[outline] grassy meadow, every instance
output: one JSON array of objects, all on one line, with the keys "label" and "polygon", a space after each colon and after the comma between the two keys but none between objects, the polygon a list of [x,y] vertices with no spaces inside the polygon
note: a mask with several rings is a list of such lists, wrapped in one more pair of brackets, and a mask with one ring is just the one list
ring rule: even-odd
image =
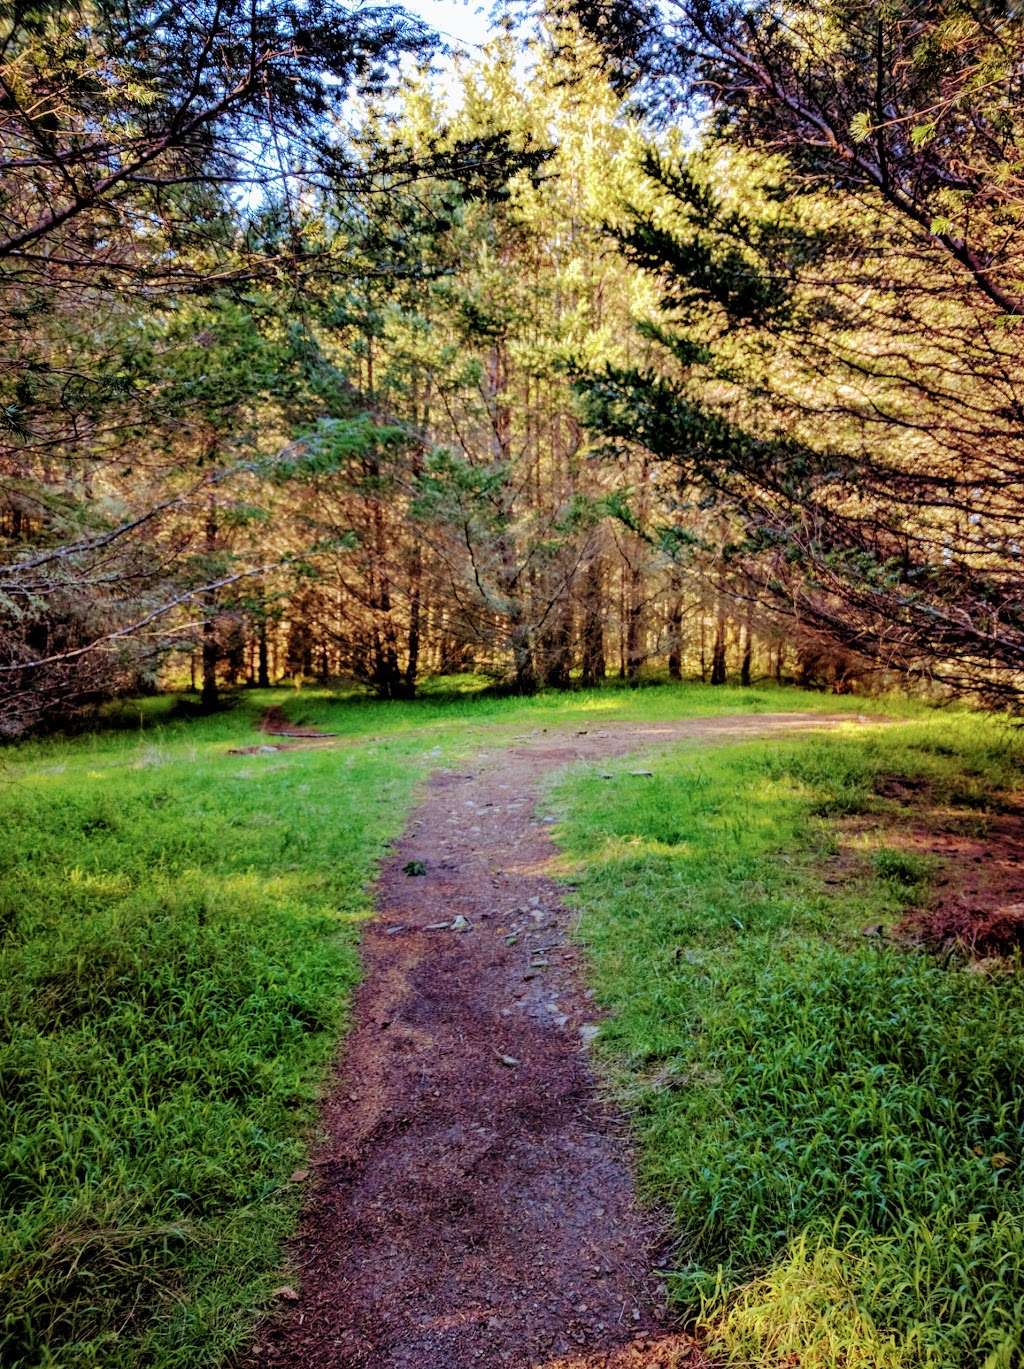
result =
[{"label": "grassy meadow", "polygon": [[1,1281],[0,1361],[5,1365],[212,1365],[245,1334],[254,1307],[264,1300],[294,1205],[287,1179],[303,1153],[302,1134],[356,974],[355,945],[373,862],[401,820],[416,775],[397,747],[231,757],[228,746],[258,742],[247,710],[192,723],[36,745],[0,760],[3,951],[0,1006],[4,1034]]},{"label": "grassy meadow", "polygon": [[[28,743],[0,752],[0,1110],[0,1308],[0,1362],[5,1366],[213,1366],[243,1340],[280,1276],[280,1245],[293,1219],[298,1193],[288,1180],[304,1154],[315,1099],[341,1031],[375,862],[402,825],[420,775],[486,740],[506,740],[523,727],[565,725],[582,717],[646,718],[740,708],[828,706],[830,701],[735,690],[659,689],[515,700],[480,693],[479,682],[458,680],[409,705],[313,690],[246,691],[228,712],[197,718],[175,698],[159,697],[110,709],[97,732]],[[231,755],[229,749],[261,743],[259,716],[271,704],[341,735],[338,749]]]},{"label": "grassy meadow", "polygon": [[879,934],[928,893],[929,858],[888,843],[875,828],[894,807],[874,789],[880,776],[908,776],[927,782],[928,802],[964,830],[981,833],[1002,792],[1021,787],[1020,734],[991,719],[942,714],[882,729],[709,749],[687,746],[647,757],[654,778],[631,778],[629,764],[611,764],[612,783],[591,770],[565,779],[552,796],[581,926],[601,1004],[608,1013],[599,1050],[636,1128],[643,1195],[670,1210],[678,1237],[664,1274],[675,1305],[728,1364],[855,1369],[1011,1369],[1024,1355],[1024,1188],[1021,1173],[1024,1108],[1024,982],[1016,966],[978,968],[955,956],[943,961]]},{"label": "grassy meadow", "polygon": [[[459,683],[406,705],[316,690],[245,692],[227,712],[198,719],[167,698],[112,709],[96,732],[29,743],[0,753],[0,1207],[0,1363],[13,1369],[143,1366],[180,1369],[226,1364],[282,1279],[281,1246],[293,1222],[318,1091],[343,1030],[361,923],[370,911],[373,870],[428,770],[536,727],[786,709],[880,709],[903,720],[885,729],[701,749],[687,744],[651,756],[652,779],[630,778],[623,762],[579,769],[561,780],[551,796],[596,988],[610,1014],[598,1048],[636,1126],[645,1196],[670,1208],[681,1236],[668,1278],[677,1306],[700,1316],[705,1332],[735,1363],[872,1366],[1007,1365],[1022,1335],[1024,1283],[1019,1131],[1024,1100],[1024,992],[1015,974],[979,975],[860,935],[865,921],[888,922],[927,887],[928,865],[885,847],[866,853],[857,877],[826,887],[820,873],[833,852],[835,819],[873,810],[877,773],[928,774],[937,793],[981,824],[994,794],[1019,782],[1016,736],[994,720],[782,690],[672,686],[510,700]],[[233,755],[230,748],[260,744],[257,719],[269,704],[340,735],[336,748]]]}]

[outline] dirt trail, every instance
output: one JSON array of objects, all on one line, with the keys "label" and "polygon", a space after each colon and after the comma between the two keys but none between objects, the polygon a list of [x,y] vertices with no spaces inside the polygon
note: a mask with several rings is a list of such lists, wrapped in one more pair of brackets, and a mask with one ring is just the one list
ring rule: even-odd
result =
[{"label": "dirt trail", "polygon": [[[660,1232],[636,1206],[621,1121],[599,1100],[586,1049],[595,1022],[555,883],[544,872],[554,847],[533,806],[545,775],[575,760],[618,756],[663,742],[754,737],[853,721],[850,715],[771,714],[658,724],[605,724],[583,732],[535,731],[506,750],[479,754],[464,770],[437,773],[379,878],[379,917],[367,930],[363,946],[364,975],[335,1085],[323,1108],[326,1141],[313,1159],[310,1193],[291,1255],[301,1296],[265,1327],[249,1362],[270,1369],[669,1369],[703,1363],[691,1341],[663,1324],[662,1291],[654,1277]],[[469,930],[434,926],[462,918]]]},{"label": "dirt trail", "polygon": [[280,707],[274,706],[265,710],[260,723],[260,730],[267,734],[292,738],[308,739],[331,738],[338,734],[328,733],[315,726],[303,726],[292,723]]},{"label": "dirt trail", "polygon": [[318,727],[297,725],[290,722],[281,708],[276,706],[266,709],[260,721],[260,731],[267,735],[291,740],[269,744],[263,744],[229,749],[227,755],[251,755],[274,751],[288,751],[313,748],[319,746],[333,748],[339,744],[335,739],[338,734],[325,732]]}]

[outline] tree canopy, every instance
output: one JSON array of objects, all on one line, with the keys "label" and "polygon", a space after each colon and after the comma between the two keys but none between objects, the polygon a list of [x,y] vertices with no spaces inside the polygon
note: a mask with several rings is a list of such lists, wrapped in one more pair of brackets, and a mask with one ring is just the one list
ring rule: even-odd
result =
[{"label": "tree canopy", "polygon": [[59,721],[111,694],[191,679],[212,707],[222,686],[310,676],[354,678],[389,697],[412,694],[422,674],[478,669],[521,690],[598,683],[607,672],[791,677],[838,689],[898,675],[1016,705],[1024,648],[1020,576],[1022,385],[1021,122],[1024,43],[1019,15],[996,5],[645,3],[528,5],[477,57],[437,61],[441,40],[398,6],[200,4],[171,10],[119,3],[9,5],[0,32],[0,350],[0,696],[5,734]]}]

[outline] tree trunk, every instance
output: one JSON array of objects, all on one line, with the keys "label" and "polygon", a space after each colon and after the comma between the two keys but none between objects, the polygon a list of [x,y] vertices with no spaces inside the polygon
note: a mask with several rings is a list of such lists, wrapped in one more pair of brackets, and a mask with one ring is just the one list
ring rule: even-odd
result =
[{"label": "tree trunk", "polygon": [[642,611],[642,574],[639,567],[630,566],[629,571],[626,626],[625,652],[626,658],[626,677],[630,680],[636,679],[644,660],[644,654],[641,643]]},{"label": "tree trunk", "polygon": [[270,688],[267,620],[261,613],[258,630],[258,653],[257,686],[261,688]]},{"label": "tree trunk", "polygon": [[[513,659],[513,685],[518,694],[531,694],[537,691],[538,682],[531,629],[527,617],[516,546],[507,530],[497,539],[496,550],[499,567],[499,584],[505,618],[508,626],[508,640]],[[491,446],[494,462],[506,466],[510,463],[512,455],[512,411],[508,401],[509,374],[506,348],[503,340],[496,340],[490,353],[487,371],[487,384],[491,407],[492,437]],[[512,514],[511,506],[506,512]]]},{"label": "tree trunk", "polygon": [[538,685],[528,626],[513,617],[510,635],[510,644],[513,656],[514,668],[514,683],[515,691],[520,694],[531,694],[536,692]]},{"label": "tree trunk", "polygon": [[624,680],[626,676],[626,664],[627,660],[626,637],[627,604],[626,591],[626,566],[624,560],[620,564],[619,587],[618,642],[618,678]]},{"label": "tree trunk", "polygon": [[674,681],[681,681],[683,604],[679,576],[673,573],[671,580],[672,599],[670,605],[668,619],[669,641],[668,668],[669,678]]},{"label": "tree trunk", "polygon": [[[201,706],[209,711],[218,707],[219,697],[217,681],[217,669],[219,657],[219,647],[217,631],[217,590],[206,590],[202,596],[203,615],[202,636],[202,677]],[[205,548],[209,559],[207,572],[208,578],[213,578],[213,566],[217,545],[218,525],[215,493],[211,490],[208,496],[205,529]]]},{"label": "tree trunk", "polygon": [[225,654],[225,661],[227,684],[232,687],[236,686],[245,666],[245,639],[241,622],[237,617],[230,620],[227,647]]},{"label": "tree trunk", "polygon": [[214,710],[219,704],[219,693],[216,675],[219,656],[219,650],[216,635],[216,613],[215,594],[210,592],[204,595],[204,618],[202,632],[202,677],[201,704],[204,709]]},{"label": "tree trunk", "polygon": [[421,628],[422,552],[418,542],[413,551],[410,570],[410,603],[406,663],[404,681],[406,697],[414,697],[417,682]]},{"label": "tree trunk", "polygon": [[588,565],[584,588],[582,639],[581,680],[584,687],[592,687],[604,680],[606,672],[603,588],[603,565],[600,557],[595,556]]},{"label": "tree trunk", "polygon": [[[634,562],[629,564],[629,586],[627,608],[626,658],[626,673],[628,679],[635,681],[646,658],[642,618],[644,603],[644,568],[642,563],[645,547],[639,539],[634,547]],[[638,526],[643,529],[646,525],[648,512],[650,463],[645,455],[642,460],[639,476],[639,499],[637,509]]]},{"label": "tree trunk", "polygon": [[713,648],[710,682],[713,686],[725,684],[727,679],[726,654],[726,626],[724,613],[720,611],[717,619],[715,640]]},{"label": "tree trunk", "polygon": [[564,690],[571,688],[572,651],[573,637],[573,603],[571,593],[567,588],[562,604],[558,607],[558,621],[553,631],[549,636],[546,643],[545,682],[549,687]]},{"label": "tree trunk", "polygon": [[749,687],[751,683],[752,659],[752,634],[751,613],[749,607],[748,608],[744,624],[743,644],[740,681],[742,686]]}]

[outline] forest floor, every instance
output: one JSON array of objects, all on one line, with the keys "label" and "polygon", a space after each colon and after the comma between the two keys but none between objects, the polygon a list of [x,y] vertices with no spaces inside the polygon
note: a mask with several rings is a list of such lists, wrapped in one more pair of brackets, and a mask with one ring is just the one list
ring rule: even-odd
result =
[{"label": "forest floor", "polygon": [[[414,703],[386,705],[324,691],[253,691],[213,718],[166,698],[112,711],[104,731],[10,748],[0,764],[1,1118],[0,1361],[15,1367],[192,1369],[238,1362],[554,1369],[724,1363],[856,1369],[1009,1368],[1024,1345],[1024,977],[1015,972],[1024,874],[1020,734],[1000,719],[782,691],[671,687],[514,700],[460,693],[462,683]],[[889,725],[778,733],[781,712],[889,715]]]}]

